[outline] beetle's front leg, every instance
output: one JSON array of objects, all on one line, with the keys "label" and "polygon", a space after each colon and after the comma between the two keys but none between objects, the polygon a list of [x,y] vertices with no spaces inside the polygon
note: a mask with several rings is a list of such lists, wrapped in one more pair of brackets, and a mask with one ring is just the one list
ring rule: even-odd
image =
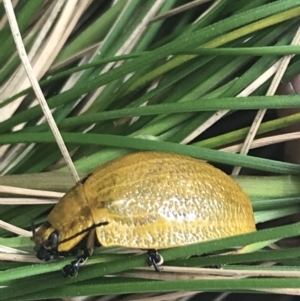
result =
[{"label": "beetle's front leg", "polygon": [[83,254],[80,256],[75,260],[71,262],[71,264],[64,266],[62,270],[66,278],[67,276],[72,277],[72,278],[77,276],[79,269],[80,266],[84,264],[93,253],[95,240],[95,229],[92,229],[89,233],[86,246],[83,251]]},{"label": "beetle's front leg", "polygon": [[90,254],[88,250],[84,250],[83,254],[69,264],[63,267],[62,272],[64,273],[65,277],[72,277],[72,278],[77,276],[79,269],[79,267],[85,263],[91,254]]}]

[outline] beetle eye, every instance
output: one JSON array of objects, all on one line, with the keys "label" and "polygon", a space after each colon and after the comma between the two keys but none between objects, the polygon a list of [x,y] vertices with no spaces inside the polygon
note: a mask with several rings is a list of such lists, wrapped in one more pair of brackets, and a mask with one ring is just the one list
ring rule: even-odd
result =
[{"label": "beetle eye", "polygon": [[53,231],[47,240],[45,244],[45,247],[50,248],[54,248],[58,246],[59,240],[59,236],[57,231]]}]

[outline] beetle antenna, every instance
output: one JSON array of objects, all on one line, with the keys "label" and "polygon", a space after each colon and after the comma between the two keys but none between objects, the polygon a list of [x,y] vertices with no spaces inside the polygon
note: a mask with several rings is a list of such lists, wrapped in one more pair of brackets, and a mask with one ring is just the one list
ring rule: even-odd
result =
[{"label": "beetle antenna", "polygon": [[31,219],[31,228],[33,237],[34,237],[36,233],[35,228],[34,219]]}]

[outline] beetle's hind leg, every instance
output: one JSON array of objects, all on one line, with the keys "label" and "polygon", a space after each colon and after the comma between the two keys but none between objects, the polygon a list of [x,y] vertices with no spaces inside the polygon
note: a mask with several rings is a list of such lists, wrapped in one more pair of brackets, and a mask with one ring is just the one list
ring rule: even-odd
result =
[{"label": "beetle's hind leg", "polygon": [[156,272],[160,272],[161,270],[162,269],[158,266],[163,264],[163,257],[156,251],[158,250],[149,250],[147,251],[148,255],[148,264],[149,266],[153,266]]},{"label": "beetle's hind leg", "polygon": [[72,278],[77,276],[79,269],[80,266],[84,264],[93,253],[94,249],[95,239],[95,229],[92,229],[89,233],[86,245],[83,251],[83,254],[69,264],[63,267],[62,272],[64,273],[65,277],[72,277]]}]

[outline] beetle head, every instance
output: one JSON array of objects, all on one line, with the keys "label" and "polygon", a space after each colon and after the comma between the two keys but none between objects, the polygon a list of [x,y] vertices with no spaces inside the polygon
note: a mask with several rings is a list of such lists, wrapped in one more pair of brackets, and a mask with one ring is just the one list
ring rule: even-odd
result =
[{"label": "beetle head", "polygon": [[43,259],[47,261],[54,257],[58,253],[57,249],[59,242],[59,236],[58,231],[54,229],[52,225],[48,222],[47,222],[41,226],[37,232],[33,232],[33,236],[32,239],[35,243],[36,244],[34,249],[37,253],[36,254],[37,258],[43,260]]}]

